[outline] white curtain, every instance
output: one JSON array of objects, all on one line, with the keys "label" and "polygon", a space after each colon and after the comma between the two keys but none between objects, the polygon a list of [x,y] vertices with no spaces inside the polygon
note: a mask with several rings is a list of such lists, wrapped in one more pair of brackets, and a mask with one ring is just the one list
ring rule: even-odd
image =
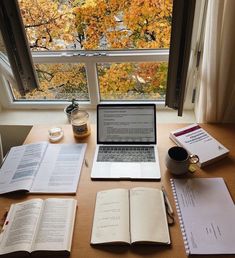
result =
[{"label": "white curtain", "polygon": [[206,21],[204,46],[200,80],[199,99],[195,109],[196,113],[197,122],[205,123],[210,122],[235,122],[235,0],[209,0]]}]

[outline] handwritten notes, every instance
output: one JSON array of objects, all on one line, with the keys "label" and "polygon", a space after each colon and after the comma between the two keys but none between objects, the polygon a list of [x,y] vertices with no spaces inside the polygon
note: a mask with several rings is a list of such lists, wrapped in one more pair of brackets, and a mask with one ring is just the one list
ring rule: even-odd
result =
[{"label": "handwritten notes", "polygon": [[99,241],[108,242],[114,242],[112,241],[122,242],[124,238],[124,240],[130,243],[129,230],[129,220],[125,219],[129,217],[129,203],[128,190],[122,189],[116,189],[118,190],[112,193],[108,191],[102,191],[97,194],[96,204],[96,208],[94,218],[93,231],[95,231],[94,237],[93,241],[95,242]]},{"label": "handwritten notes", "polygon": [[162,191],[158,189],[138,187],[137,188],[127,189],[114,189],[98,192],[97,194],[94,218],[92,231],[91,244],[115,243],[125,243],[129,244],[138,242],[145,243],[149,242],[156,243],[169,244],[170,240],[169,235],[165,209],[163,195]]}]

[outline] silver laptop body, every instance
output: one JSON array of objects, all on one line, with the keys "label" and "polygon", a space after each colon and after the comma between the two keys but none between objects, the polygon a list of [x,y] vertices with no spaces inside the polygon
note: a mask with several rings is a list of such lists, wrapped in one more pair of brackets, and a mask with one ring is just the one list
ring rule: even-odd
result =
[{"label": "silver laptop body", "polygon": [[97,106],[97,145],[94,157],[91,175],[91,179],[161,179],[158,155],[156,144],[156,109],[154,104],[101,104]]}]

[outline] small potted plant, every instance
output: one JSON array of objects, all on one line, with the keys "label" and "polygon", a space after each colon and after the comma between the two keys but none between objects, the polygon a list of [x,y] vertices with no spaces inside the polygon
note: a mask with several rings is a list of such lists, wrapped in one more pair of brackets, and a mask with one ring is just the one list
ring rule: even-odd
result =
[{"label": "small potted plant", "polygon": [[66,107],[65,106],[64,111],[66,113],[69,123],[71,120],[71,115],[72,111],[77,110],[79,109],[79,105],[75,99],[72,99],[72,103]]}]

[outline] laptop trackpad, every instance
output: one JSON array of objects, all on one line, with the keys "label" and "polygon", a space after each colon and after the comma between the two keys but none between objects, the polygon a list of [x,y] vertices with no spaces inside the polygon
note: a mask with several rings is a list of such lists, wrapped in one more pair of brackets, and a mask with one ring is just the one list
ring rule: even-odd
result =
[{"label": "laptop trackpad", "polygon": [[111,177],[129,178],[137,178],[141,177],[141,165],[137,163],[131,163],[121,162],[119,163],[120,162],[111,164]]}]

